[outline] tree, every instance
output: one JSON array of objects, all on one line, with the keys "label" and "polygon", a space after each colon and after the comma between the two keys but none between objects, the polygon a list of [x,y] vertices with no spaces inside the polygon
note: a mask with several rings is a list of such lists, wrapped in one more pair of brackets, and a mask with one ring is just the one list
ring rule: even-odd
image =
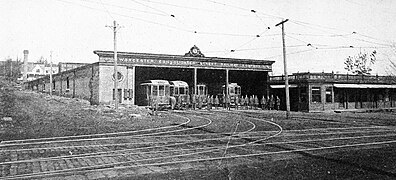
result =
[{"label": "tree", "polygon": [[43,64],[47,64],[47,59],[42,56],[36,61],[36,63]]},{"label": "tree", "polygon": [[15,60],[17,61],[13,61],[11,58],[7,58],[4,62],[3,68],[4,74],[8,80],[12,81],[16,81],[21,75],[21,61],[18,59]]},{"label": "tree", "polygon": [[387,74],[390,76],[396,76],[396,61],[395,63],[394,59],[396,55],[396,45],[395,43],[391,45],[391,49],[393,53],[393,61],[391,56],[390,58],[388,55],[388,60],[390,63],[390,73],[388,70]]},{"label": "tree", "polygon": [[374,51],[370,53],[365,52],[361,53],[363,52],[358,53],[356,56],[350,56],[347,58],[346,59],[344,63],[346,65],[345,69],[354,74],[365,75],[370,75],[371,70],[372,72],[371,65],[373,65],[375,63],[376,59],[376,53],[377,53],[374,49]]}]

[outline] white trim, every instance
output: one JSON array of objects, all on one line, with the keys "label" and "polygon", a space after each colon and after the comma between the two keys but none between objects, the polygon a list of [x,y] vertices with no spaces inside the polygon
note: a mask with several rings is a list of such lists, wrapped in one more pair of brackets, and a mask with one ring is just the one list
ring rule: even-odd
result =
[{"label": "white trim", "polygon": [[334,84],[334,87],[341,88],[396,88],[396,85],[377,84]]},{"label": "white trim", "polygon": [[[270,85],[270,87],[274,89],[281,88],[285,88],[285,85]],[[289,85],[289,88],[295,88],[298,86],[294,84],[291,85]]]}]

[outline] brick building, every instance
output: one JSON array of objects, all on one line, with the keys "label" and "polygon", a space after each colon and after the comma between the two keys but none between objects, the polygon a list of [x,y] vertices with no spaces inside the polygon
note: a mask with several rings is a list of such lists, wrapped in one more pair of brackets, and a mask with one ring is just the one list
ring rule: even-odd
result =
[{"label": "brick building", "polygon": [[[186,82],[191,86],[201,83],[207,84],[209,88],[209,94],[215,94],[221,91],[221,86],[227,82],[234,82],[239,84],[244,87],[243,92],[246,95],[265,95],[268,91],[268,72],[272,71],[272,65],[274,61],[263,60],[205,57],[195,45],[189,52],[183,55],[176,55],[124,52],[118,52],[118,72],[114,74],[114,60],[112,51],[93,51],[99,58],[99,62],[94,63],[60,72],[53,76],[53,80],[51,83],[48,76],[25,83],[25,87],[30,89],[48,93],[50,90],[50,82],[53,86],[53,94],[69,97],[74,97],[88,100],[93,104],[104,104],[113,103],[116,94],[121,104],[128,104],[145,105],[146,100],[145,91],[140,85],[144,81],[153,79],[176,80],[181,80]],[[114,81],[118,80],[118,88],[114,91]]]},{"label": "brick building", "polygon": [[[334,110],[357,109],[363,109],[372,108],[377,109],[392,108],[396,107],[396,77],[390,76],[375,76],[353,75],[345,74],[323,73],[296,73],[289,75],[290,101],[290,106],[292,111],[321,111]],[[281,97],[281,108],[285,109],[285,84],[284,76],[271,76],[269,81],[271,88],[271,93]]]}]

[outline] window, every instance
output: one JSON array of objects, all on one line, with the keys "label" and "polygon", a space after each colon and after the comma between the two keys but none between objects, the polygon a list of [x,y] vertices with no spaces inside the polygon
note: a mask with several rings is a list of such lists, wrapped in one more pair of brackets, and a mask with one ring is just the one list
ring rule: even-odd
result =
[{"label": "window", "polygon": [[165,89],[164,96],[168,95],[169,97],[170,90],[170,86],[166,86],[164,87]]},{"label": "window", "polygon": [[237,95],[241,95],[241,88],[240,87],[236,87],[236,93]]},{"label": "window", "polygon": [[133,96],[133,89],[129,89],[129,100],[132,100]]},{"label": "window", "polygon": [[184,87],[180,87],[179,94],[187,94],[185,92],[185,88]]},{"label": "window", "polygon": [[158,86],[152,86],[153,90],[152,88],[152,95],[154,96],[158,96]]},{"label": "window", "polygon": [[204,87],[203,86],[199,86],[198,88],[199,92],[198,90],[198,95],[204,95]]},{"label": "window", "polygon": [[158,96],[165,96],[165,86],[161,85],[160,84],[158,91]]},{"label": "window", "polygon": [[176,95],[180,94],[179,91],[179,87],[176,87],[174,90],[174,94]]},{"label": "window", "polygon": [[332,87],[326,87],[326,102],[328,103],[332,103],[333,91],[332,93],[333,89]]},{"label": "window", "polygon": [[40,69],[36,69],[36,73],[40,73]]},{"label": "window", "polygon": [[231,87],[229,87],[229,94],[235,94],[235,88]]},{"label": "window", "polygon": [[321,100],[321,88],[319,87],[312,87],[312,102],[319,102],[320,104]]},{"label": "window", "polygon": [[66,89],[69,89],[70,88],[69,77],[67,77],[66,80]]},{"label": "window", "polygon": [[124,100],[127,100],[129,97],[129,89],[124,89]]}]

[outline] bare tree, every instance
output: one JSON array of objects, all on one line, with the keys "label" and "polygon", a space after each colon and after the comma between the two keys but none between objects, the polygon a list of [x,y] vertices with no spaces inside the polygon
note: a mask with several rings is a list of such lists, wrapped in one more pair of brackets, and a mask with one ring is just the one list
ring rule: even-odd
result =
[{"label": "bare tree", "polygon": [[358,53],[356,56],[350,56],[345,60],[344,64],[346,65],[345,68],[345,69],[354,74],[366,75],[370,75],[371,70],[372,72],[371,65],[373,65],[375,63],[376,59],[376,53],[377,53],[374,49],[374,51],[370,53],[365,52],[361,53],[363,52]]},{"label": "bare tree", "polygon": [[35,62],[38,63],[43,64],[47,64],[47,59],[42,56]]},{"label": "bare tree", "polygon": [[3,74],[8,80],[12,81],[16,81],[21,75],[21,70],[20,72],[21,66],[21,61],[18,59],[15,60],[17,61],[14,61],[10,58],[6,58],[3,64],[2,71],[4,71]]},{"label": "bare tree", "polygon": [[[390,56],[389,58],[388,56],[388,60],[390,63],[389,68],[391,72],[387,72],[389,76],[395,76],[396,74],[396,64],[395,60],[391,60]],[[393,53],[393,55],[396,56],[396,45],[395,43],[391,46]]]}]

